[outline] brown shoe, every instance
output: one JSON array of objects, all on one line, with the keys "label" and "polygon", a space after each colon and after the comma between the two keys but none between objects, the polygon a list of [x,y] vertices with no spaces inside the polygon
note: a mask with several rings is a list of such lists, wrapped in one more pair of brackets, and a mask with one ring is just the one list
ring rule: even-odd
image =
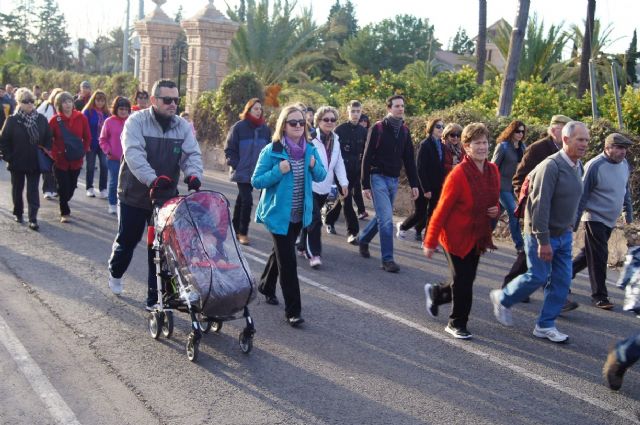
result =
[{"label": "brown shoe", "polygon": [[613,390],[619,390],[623,382],[623,378],[626,368],[621,365],[616,356],[615,349],[611,349],[608,355],[603,368],[603,376],[609,387]]},{"label": "brown shoe", "polygon": [[240,244],[245,245],[250,245],[250,243],[249,239],[247,235],[238,234],[237,237]]}]

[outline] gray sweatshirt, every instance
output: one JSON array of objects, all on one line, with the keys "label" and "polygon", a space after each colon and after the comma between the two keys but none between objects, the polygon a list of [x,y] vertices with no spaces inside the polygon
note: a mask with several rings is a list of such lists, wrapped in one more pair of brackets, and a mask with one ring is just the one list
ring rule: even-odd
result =
[{"label": "gray sweatshirt", "polygon": [[526,208],[524,229],[526,233],[531,234],[535,237],[540,245],[550,244],[550,237],[557,237],[573,228],[579,201],[582,193],[582,167],[579,161],[575,169],[568,164],[560,151],[550,156],[540,163],[532,172],[530,176],[530,185],[529,196]]}]

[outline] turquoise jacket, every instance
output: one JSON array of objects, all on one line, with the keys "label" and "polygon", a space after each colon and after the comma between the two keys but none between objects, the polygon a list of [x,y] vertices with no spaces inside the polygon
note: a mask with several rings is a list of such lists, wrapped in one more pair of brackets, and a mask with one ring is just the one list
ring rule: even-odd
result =
[{"label": "turquoise jacket", "polygon": [[[290,170],[286,175],[281,173],[279,165],[282,160],[289,160],[289,156],[284,148],[282,143],[274,141],[266,146],[260,153],[251,181],[252,187],[263,190],[256,210],[256,222],[264,224],[271,233],[281,235],[287,235],[290,221],[293,189],[293,174]],[[302,222],[304,227],[308,226],[312,220],[313,201],[312,188],[312,181],[321,182],[326,178],[326,171],[315,147],[311,144],[307,143],[305,152],[304,197],[303,218]],[[315,164],[314,168],[309,167],[311,156],[315,156]]]}]

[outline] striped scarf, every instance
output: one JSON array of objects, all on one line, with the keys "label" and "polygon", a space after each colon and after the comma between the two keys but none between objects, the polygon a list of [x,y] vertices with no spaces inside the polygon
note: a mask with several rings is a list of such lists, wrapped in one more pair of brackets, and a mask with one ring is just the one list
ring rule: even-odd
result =
[{"label": "striped scarf", "polygon": [[38,112],[34,110],[30,113],[26,113],[22,110],[18,109],[15,114],[17,118],[18,123],[24,126],[27,132],[28,137],[30,143],[34,145],[38,143],[39,139],[39,133],[37,123]]}]

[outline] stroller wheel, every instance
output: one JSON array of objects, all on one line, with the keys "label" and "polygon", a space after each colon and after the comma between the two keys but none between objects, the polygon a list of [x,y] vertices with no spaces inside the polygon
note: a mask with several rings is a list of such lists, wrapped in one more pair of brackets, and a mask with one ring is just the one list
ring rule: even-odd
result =
[{"label": "stroller wheel", "polygon": [[148,314],[148,328],[152,338],[157,339],[159,338],[163,325],[163,316],[159,312],[154,311]]},{"label": "stroller wheel", "polygon": [[174,327],[173,320],[173,312],[171,311],[165,311],[164,313],[164,317],[162,329],[162,335],[167,339],[171,337],[173,332]]},{"label": "stroller wheel", "polygon": [[186,349],[188,359],[192,362],[196,362],[198,357],[199,349],[199,339],[192,333],[190,333],[187,340]]},{"label": "stroller wheel", "polygon": [[223,322],[218,320],[214,320],[214,321],[209,322],[211,330],[212,330],[217,333],[220,332],[223,326]]},{"label": "stroller wheel", "polygon": [[239,344],[242,352],[246,354],[247,354],[252,350],[253,340],[253,336],[248,336],[243,330],[239,335]]},{"label": "stroller wheel", "polygon": [[199,325],[200,329],[203,333],[208,334],[212,327],[212,321],[209,320],[205,318],[206,317],[199,313],[196,315]]}]

